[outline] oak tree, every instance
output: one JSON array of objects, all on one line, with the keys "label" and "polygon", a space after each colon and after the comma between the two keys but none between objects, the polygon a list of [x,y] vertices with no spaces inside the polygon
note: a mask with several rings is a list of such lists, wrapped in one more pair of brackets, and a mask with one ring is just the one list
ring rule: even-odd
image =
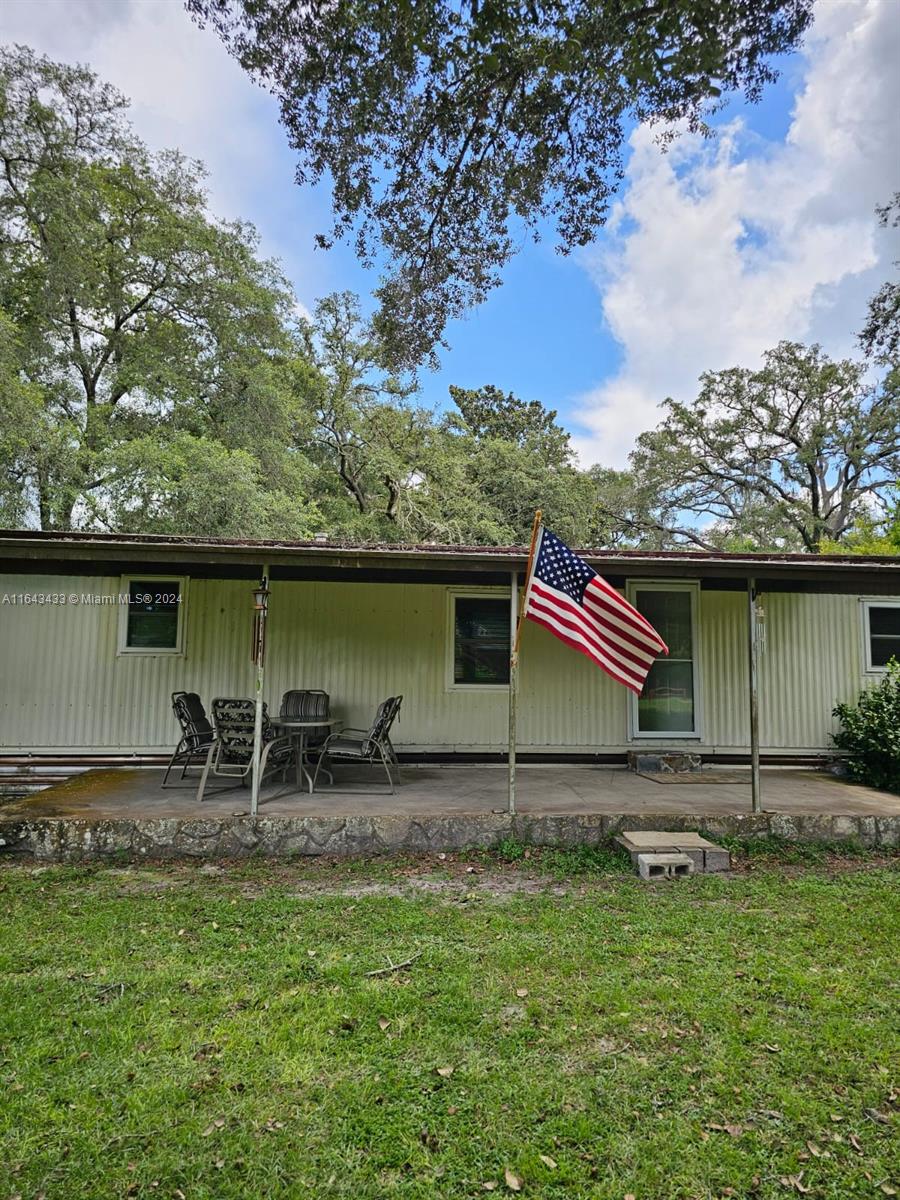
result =
[{"label": "oak tree", "polygon": [[630,460],[632,496],[618,518],[637,538],[700,548],[819,550],[826,541],[838,544],[862,517],[885,508],[900,473],[900,372],[892,370],[874,383],[869,382],[867,363],[830,360],[819,347],[786,342],[766,353],[760,369],[736,368],[704,374],[697,399],[690,405],[667,400],[664,419],[657,428],[641,435]]},{"label": "oak tree", "polygon": [[[294,365],[301,349],[288,326],[293,300],[276,266],[259,258],[251,226],[214,221],[207,213],[201,167],[174,152],[151,155],[134,135],[125,116],[127,101],[86,68],[59,65],[22,47],[0,51],[0,299],[7,358],[14,358],[23,418],[17,443],[3,439],[3,476],[18,498],[18,518],[49,528],[166,526],[179,519],[205,522],[205,532],[263,532],[249,513],[277,509],[292,531],[301,533],[317,520],[298,498],[305,465],[284,452],[295,424],[303,423],[305,400],[295,387]],[[239,455],[223,474],[272,493],[268,500],[247,506],[244,490],[228,504],[198,509],[197,499],[212,460],[222,467],[231,453]]]}]

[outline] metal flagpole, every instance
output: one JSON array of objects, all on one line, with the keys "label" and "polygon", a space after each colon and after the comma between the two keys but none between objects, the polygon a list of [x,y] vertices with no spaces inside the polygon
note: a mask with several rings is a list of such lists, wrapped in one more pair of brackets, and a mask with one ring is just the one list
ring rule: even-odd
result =
[{"label": "metal flagpole", "polygon": [[268,601],[269,564],[263,566],[262,580],[259,589],[254,589],[256,599],[254,633],[254,657],[256,668],[254,731],[252,762],[251,797],[251,816],[255,817],[258,812],[260,782],[260,763],[262,747],[263,693],[266,640],[266,625]]},{"label": "metal flagpole", "polygon": [[751,771],[752,812],[761,813],[759,731],[758,688],[758,671],[759,651],[755,577],[748,578],[748,638]]},{"label": "metal flagpole", "polygon": [[511,598],[510,618],[512,638],[512,647],[510,661],[508,746],[508,800],[507,811],[510,816],[516,816],[516,758],[517,724],[518,662],[518,654],[524,610],[531,581],[531,576],[541,524],[541,510],[537,510],[534,519],[524,586],[520,604],[518,600],[518,572],[513,572],[511,578]]}]

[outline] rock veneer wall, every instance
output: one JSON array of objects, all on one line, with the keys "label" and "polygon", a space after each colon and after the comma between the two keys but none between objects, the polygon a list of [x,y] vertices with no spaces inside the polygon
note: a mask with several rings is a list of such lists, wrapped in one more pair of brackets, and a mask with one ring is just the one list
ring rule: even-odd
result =
[{"label": "rock veneer wall", "polygon": [[671,814],[515,816],[493,815],[414,817],[405,816],[291,817],[125,820],[53,819],[0,819],[0,860],[27,859],[48,863],[68,863],[125,858],[138,860],[313,856],[342,856],[449,851],[490,847],[507,837],[537,845],[597,845],[626,830],[696,831],[711,837],[779,836],[785,839],[829,843],[851,840],[872,848],[893,848],[900,845],[900,816],[770,814],[675,817]]}]

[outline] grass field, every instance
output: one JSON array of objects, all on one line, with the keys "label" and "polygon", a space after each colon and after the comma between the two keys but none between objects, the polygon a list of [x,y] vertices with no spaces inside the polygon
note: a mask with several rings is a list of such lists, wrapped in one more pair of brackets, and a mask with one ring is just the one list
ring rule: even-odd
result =
[{"label": "grass field", "polygon": [[[897,1190],[899,878],[891,861],[785,863],[765,859],[750,872],[649,887],[624,874],[619,861],[601,854],[531,856],[511,846],[507,858],[291,867],[73,869],[6,868],[0,876],[0,1198],[172,1197],[181,1200],[275,1197],[474,1197],[489,1194],[613,1200],[722,1197],[881,1197]],[[367,974],[413,958],[408,968]]]}]

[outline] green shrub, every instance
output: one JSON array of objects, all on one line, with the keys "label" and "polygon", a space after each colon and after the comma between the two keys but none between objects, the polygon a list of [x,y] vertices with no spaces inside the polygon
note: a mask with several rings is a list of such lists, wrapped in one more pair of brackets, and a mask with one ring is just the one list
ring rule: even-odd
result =
[{"label": "green shrub", "polygon": [[833,738],[835,745],[848,754],[847,764],[849,774],[854,780],[875,787],[900,793],[900,663],[895,659],[890,660],[885,677],[876,685],[861,691],[855,704],[839,704],[832,712],[841,720],[842,728]]}]

